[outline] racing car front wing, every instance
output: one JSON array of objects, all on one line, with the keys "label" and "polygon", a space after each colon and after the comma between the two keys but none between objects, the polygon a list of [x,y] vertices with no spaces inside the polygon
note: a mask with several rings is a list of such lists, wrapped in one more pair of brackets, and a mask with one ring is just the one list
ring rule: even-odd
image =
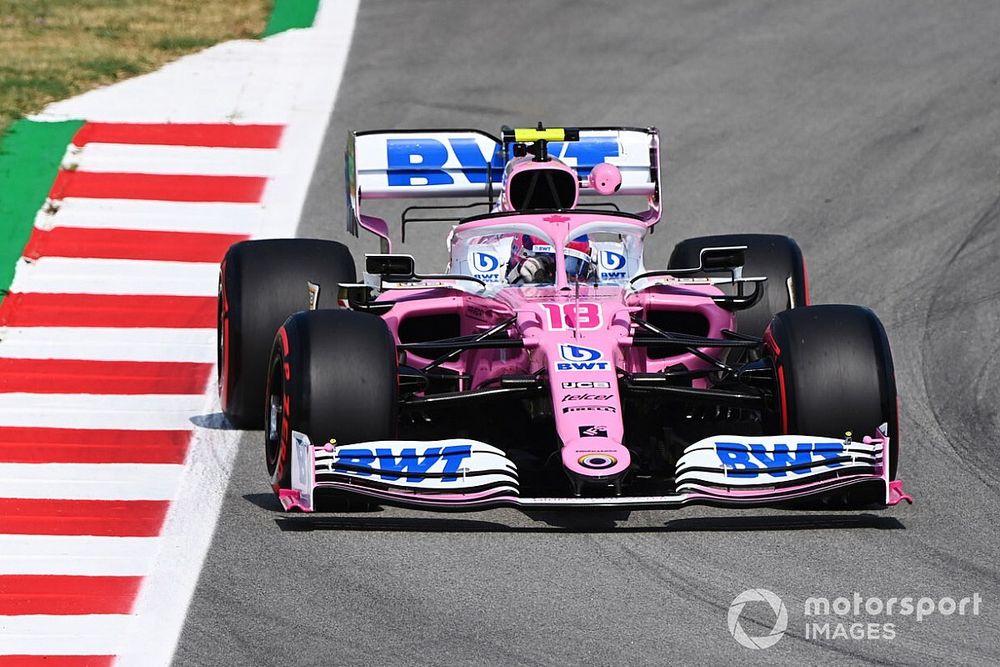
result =
[{"label": "racing car front wing", "polygon": [[335,444],[313,445],[304,434],[293,432],[292,489],[282,489],[278,495],[285,510],[315,511],[317,489],[328,489],[365,496],[386,504],[438,510],[476,510],[496,507],[547,508],[609,507],[638,509],[677,508],[688,505],[743,506],[775,505],[802,499],[820,498],[851,490],[875,505],[890,506],[913,499],[902,490],[901,481],[889,479],[889,441],[884,424],[876,433],[858,442],[800,435],[752,437],[723,435],[706,438],[687,447],[676,465],[675,492],[667,495],[574,497],[521,497],[516,465],[501,450],[481,442],[464,439],[433,441],[383,441],[340,446]]}]

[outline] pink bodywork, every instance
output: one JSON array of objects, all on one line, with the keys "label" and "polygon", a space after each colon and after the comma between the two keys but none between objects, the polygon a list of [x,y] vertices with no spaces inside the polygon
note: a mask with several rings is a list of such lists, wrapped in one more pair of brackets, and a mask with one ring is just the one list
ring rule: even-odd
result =
[{"label": "pink bodywork", "polygon": [[[462,335],[478,333],[516,315],[517,321],[510,335],[524,341],[524,349],[473,350],[442,366],[471,376],[472,380],[463,390],[474,390],[503,375],[547,372],[556,427],[562,446],[562,462],[567,471],[585,480],[614,480],[630,468],[631,456],[625,445],[617,368],[632,373],[652,373],[680,363],[692,370],[712,367],[691,353],[650,360],[644,347],[632,347],[633,326],[629,316],[634,313],[644,318],[650,310],[699,312],[708,323],[707,336],[721,338],[723,329],[734,328],[733,314],[717,306],[711,297],[722,293],[709,285],[671,286],[659,285],[637,293],[622,285],[568,284],[565,274],[563,255],[556,252],[556,284],[548,285],[503,287],[488,299],[449,288],[385,291],[379,298],[397,303],[383,318],[398,341],[400,323],[410,317],[454,313],[460,317]],[[579,229],[608,221],[609,216],[592,213],[548,214],[495,217],[462,224],[455,231],[480,231],[485,235],[499,228],[528,223],[544,230],[557,248],[564,247]],[[615,225],[625,220],[640,230],[646,229],[644,221],[615,217]],[[415,365],[432,361],[409,351]],[[589,351],[576,358],[571,355],[582,348],[599,353],[597,358]],[[594,388],[573,388],[566,383]],[[602,434],[582,436],[584,432]],[[711,355],[721,351],[708,349]]]}]

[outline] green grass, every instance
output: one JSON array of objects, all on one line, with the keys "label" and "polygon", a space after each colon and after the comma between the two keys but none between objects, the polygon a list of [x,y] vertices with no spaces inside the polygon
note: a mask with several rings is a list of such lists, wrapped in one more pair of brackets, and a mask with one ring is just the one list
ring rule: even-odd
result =
[{"label": "green grass", "polygon": [[264,32],[274,0],[0,0],[0,137],[11,122],[23,116],[40,111],[46,104],[155,69],[180,56],[225,40],[257,37]]}]

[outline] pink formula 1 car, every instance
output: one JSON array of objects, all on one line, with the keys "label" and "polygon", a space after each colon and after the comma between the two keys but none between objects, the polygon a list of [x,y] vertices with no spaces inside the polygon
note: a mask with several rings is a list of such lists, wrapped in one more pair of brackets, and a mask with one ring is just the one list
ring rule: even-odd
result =
[{"label": "pink formula 1 car", "polygon": [[[302,239],[248,241],[232,246],[221,267],[219,310],[219,382],[224,413],[238,427],[264,429],[267,472],[284,508],[311,511],[325,498],[354,499],[433,509],[473,509],[497,506],[667,508],[695,503],[739,506],[805,503],[847,507],[893,505],[907,497],[895,477],[898,456],[896,391],[890,350],[883,327],[872,311],[853,305],[811,305],[800,247],[784,236],[744,234],[687,239],[676,246],[666,267],[645,265],[643,242],[660,218],[659,147],[657,130],[628,128],[544,129],[504,129],[499,138],[472,129],[353,132],[347,148],[348,231],[368,230],[380,239],[381,253],[367,255],[361,282],[348,248],[333,241]],[[361,211],[361,203],[375,199],[453,198],[480,200],[451,206],[412,206],[403,211],[398,232],[404,241],[408,223],[451,222],[449,266],[442,272],[424,271],[410,255],[392,253],[390,225]],[[619,207],[640,197],[648,204],[640,214]]]}]

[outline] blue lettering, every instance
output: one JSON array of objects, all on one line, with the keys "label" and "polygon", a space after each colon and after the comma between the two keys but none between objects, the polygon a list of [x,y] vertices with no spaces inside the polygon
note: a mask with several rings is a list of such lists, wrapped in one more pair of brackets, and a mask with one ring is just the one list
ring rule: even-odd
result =
[{"label": "blue lettering", "polygon": [[834,460],[844,455],[844,445],[840,442],[830,442],[828,443],[817,443],[811,447],[814,455],[824,459],[826,467],[841,467],[843,464],[834,462]]},{"label": "blue lettering", "polygon": [[556,144],[550,144],[550,153],[557,154],[565,158],[576,158],[576,170],[580,179],[587,179],[593,167],[605,161],[609,157],[617,157],[619,153],[619,143],[614,137],[596,137],[576,142],[567,142],[564,150],[561,145],[558,152],[552,147]]},{"label": "blue lettering", "polygon": [[387,139],[387,170],[389,187],[431,185],[448,185],[454,183],[453,179],[443,168],[449,157],[447,147],[438,140],[423,138],[419,139]]},{"label": "blue lettering", "polygon": [[758,466],[750,460],[750,452],[746,446],[740,443],[726,442],[717,442],[715,443],[717,456],[722,464],[729,469],[726,474],[741,477],[756,477]]},{"label": "blue lettering", "polygon": [[[812,443],[797,443],[794,456],[790,454],[787,444],[776,443],[773,448],[773,453],[768,453],[766,447],[760,444],[751,444],[750,447],[753,457],[762,463],[765,468],[785,468],[793,465],[808,464],[812,462]],[[773,477],[784,477],[788,472],[784,470],[770,473]],[[790,471],[798,474],[804,474],[810,471],[808,467]]]},{"label": "blue lettering", "polygon": [[[339,465],[347,465],[368,468],[370,469],[376,458],[369,449],[354,449],[352,450],[338,450],[336,464]],[[362,471],[350,471],[351,474],[355,474],[361,476],[369,476],[372,472]]]},{"label": "blue lettering", "polygon": [[455,473],[459,472],[460,464],[467,458],[471,456],[471,447],[467,445],[463,446],[459,446],[445,447],[440,456],[445,459],[445,465],[443,470],[444,476],[441,478],[443,482],[453,481],[457,481],[458,477]]},{"label": "blue lettering", "polygon": [[[487,158],[481,151],[477,142],[470,138],[454,138],[449,141],[462,167],[462,172],[470,183],[485,184],[489,174],[487,168]],[[502,177],[504,166],[499,144],[494,151],[491,162],[493,182],[498,182]]]},{"label": "blue lettering", "polygon": [[571,371],[592,370],[596,371],[609,369],[609,362],[560,362],[556,364],[557,371]]},{"label": "blue lettering", "polygon": [[380,465],[382,478],[391,481],[399,480],[406,473],[406,482],[417,482],[424,478],[420,475],[427,472],[441,457],[441,450],[437,448],[430,448],[423,452],[421,461],[415,448],[408,448],[401,451],[398,459],[390,449],[381,449],[376,449]]}]

